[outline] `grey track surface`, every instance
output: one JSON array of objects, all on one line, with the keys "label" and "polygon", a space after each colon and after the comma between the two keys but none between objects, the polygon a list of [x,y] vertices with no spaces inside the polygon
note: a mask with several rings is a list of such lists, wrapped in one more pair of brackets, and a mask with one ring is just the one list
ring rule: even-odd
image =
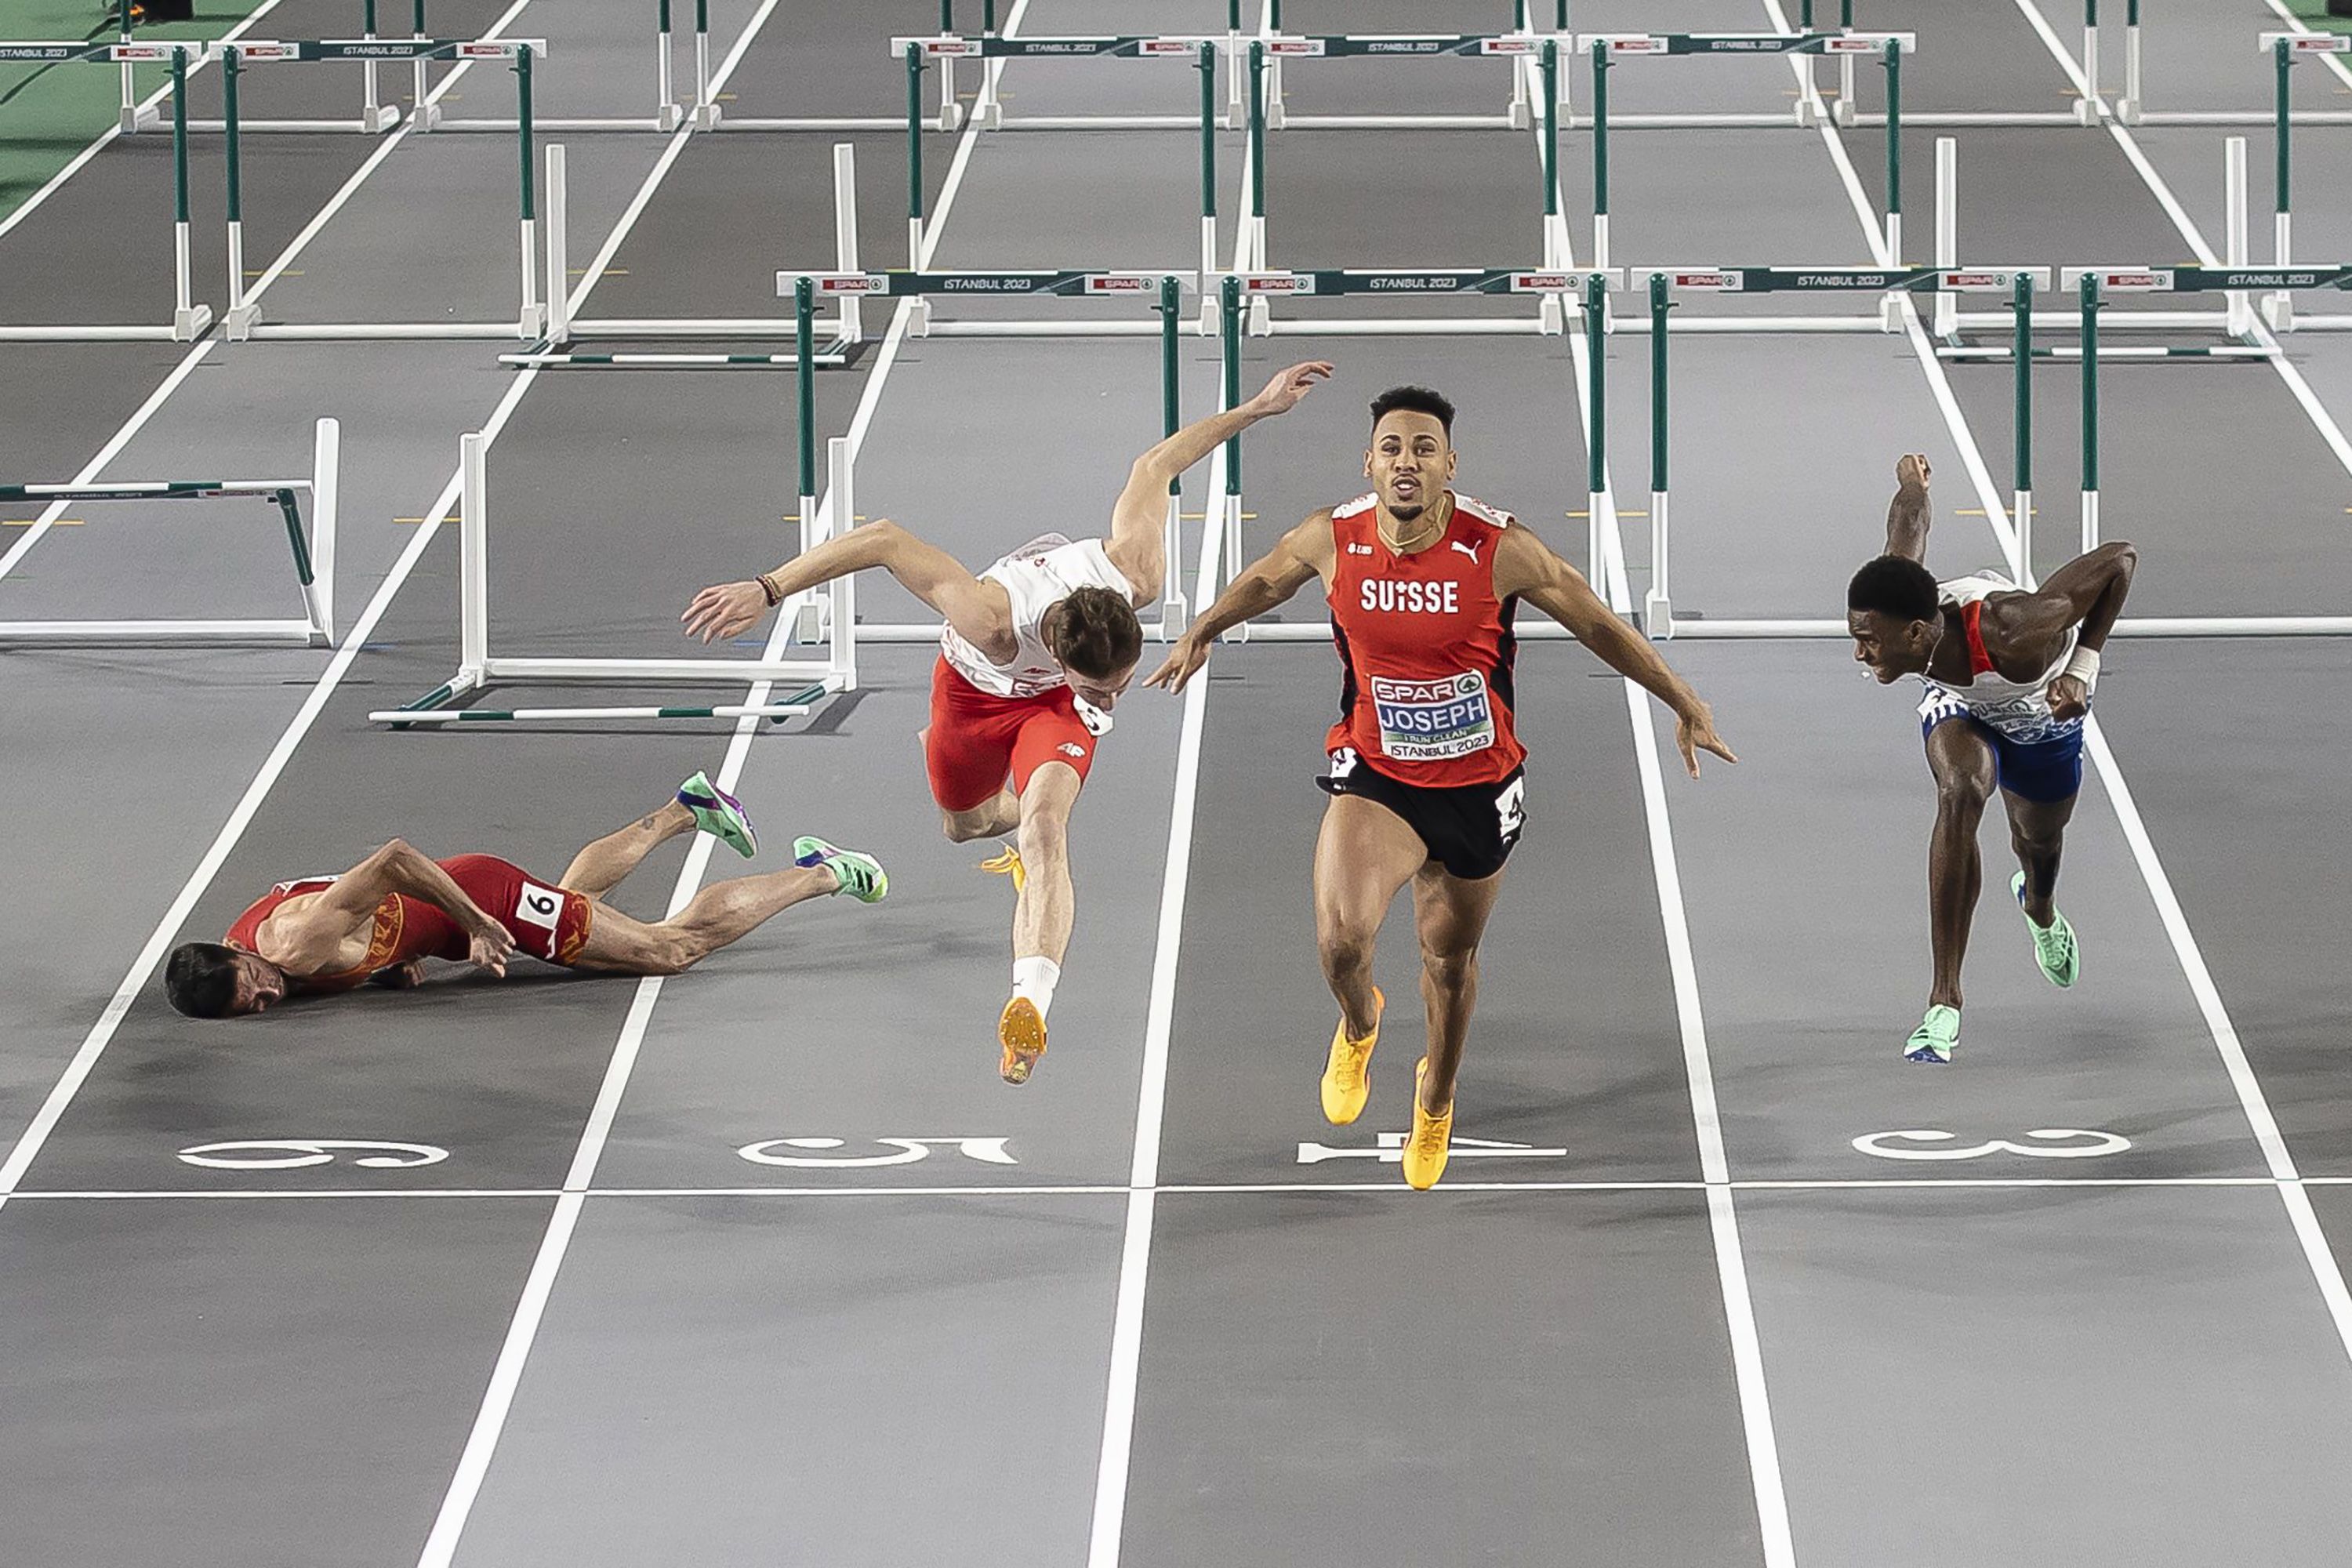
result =
[{"label": "grey track surface", "polygon": [[[1418,1047],[1410,921],[1384,931],[1379,973],[1393,1006],[1370,1110],[1332,1130],[1312,1081],[1332,1021],[1316,968],[1307,881],[1332,655],[1313,646],[1221,649],[1207,675],[1196,775],[1179,703],[1139,691],[1120,710],[1074,826],[1078,938],[1055,1012],[1055,1051],[1016,1094],[994,1080],[988,1021],[1002,1000],[1008,889],[937,836],[917,764],[930,655],[868,647],[863,690],[749,745],[740,782],[769,847],[796,832],[877,848],[895,889],[884,905],[796,910],[657,993],[541,971],[200,1028],[148,981],[102,1025],[107,1002],[194,878],[172,940],[212,935],[270,880],[346,865],[389,834],[555,873],[578,846],[717,766],[730,725],[389,733],[364,721],[446,678],[457,660],[454,531],[419,541],[456,458],[514,389],[497,345],[212,343],[104,470],[301,469],[312,419],[346,432],[341,618],[404,579],[248,820],[238,805],[330,665],[321,649],[0,649],[0,1150],[45,1131],[0,1221],[0,1563],[142,1568],[203,1553],[252,1563],[416,1563],[490,1388],[512,1393],[455,1560],[462,1563],[1975,1563],[2057,1547],[2073,1562],[2328,1563],[2351,1531],[2352,1364],[2322,1290],[2352,1251],[2340,932],[2352,915],[2331,787],[2342,767],[2344,644],[2132,642],[2113,648],[2099,705],[2116,769],[2095,768],[2068,842],[2062,902],[2083,931],[2086,973],[2064,995],[2035,975],[1990,825],[1961,1067],[1926,1071],[1895,1058],[1925,984],[1929,791],[1909,701],[1862,680],[1838,644],[1675,645],[1745,761],[1645,789],[1623,688],[1580,649],[1523,651],[1522,725],[1531,752],[1528,841],[1512,862],[1464,1080],[1446,1184],[1425,1198],[1395,1181]],[[2006,369],[1922,366],[1905,339],[1677,336],[1673,342],[1677,610],[1691,616],[1833,616],[1850,568],[1875,546],[1894,455],[1929,452],[1937,469],[1935,565],[1956,573],[2000,558],[1967,461],[2006,489]],[[696,585],[771,564],[791,548],[791,383],[761,374],[548,374],[504,414],[491,458],[493,635],[502,652],[679,654],[674,618]],[[858,499],[977,563],[1047,528],[1089,532],[1160,428],[1148,342],[912,340],[817,381],[816,428],[862,437]],[[2105,379],[2106,527],[2146,552],[2136,613],[2341,611],[2352,481],[2278,370],[2251,363],[2111,366]],[[1363,401],[1424,380],[1462,404],[1461,488],[1517,512],[1581,567],[1585,457],[1570,346],[1561,339],[1367,340],[1303,331],[1244,345],[1245,389],[1293,358],[1328,355],[1339,377],[1248,444],[1245,551],[1359,487]],[[693,135],[676,153],[583,308],[590,316],[783,316],[772,274],[832,264],[830,145],[857,145],[865,261],[906,261],[904,137],[890,132]],[[1271,137],[1268,211],[1276,266],[1524,265],[1538,258],[1534,137],[1521,132],[1331,132]],[[264,296],[269,320],[501,319],[517,270],[511,137],[409,135]],[[939,265],[1191,267],[1198,255],[1197,137],[1040,130],[973,138]],[[1640,264],[1859,262],[1871,253],[1821,132],[1626,130],[1612,146],[1616,260]],[[2009,262],[2178,261],[2189,239],[2107,129],[1973,128],[1906,139],[1916,260],[1929,222],[1936,134],[1959,138],[1964,254]],[[291,612],[282,536],[267,508],[81,506],[0,583],[0,616]],[[0,243],[1,319],[159,320],[168,307],[169,148],[160,136],[110,145]],[[898,113],[905,79],[882,40],[936,28],[936,6],[793,0],[765,13],[723,106],[740,116]],[[0,345],[0,479],[79,472],[193,351],[179,345]],[[2011,0],[1884,0],[1864,25],[1913,28],[1912,108],[2065,109],[2074,89]],[[546,114],[638,114],[650,107],[649,10],[640,0],[528,0]],[[2149,107],[2263,109],[2262,5],[2148,6]],[[247,266],[266,268],[373,153],[359,136],[256,136],[247,144]],[[1491,62],[1293,62],[1298,112],[1501,111]],[[1014,62],[1007,116],[1191,110],[1196,79],[1150,61]],[[1612,77],[1622,110],[1784,109],[1786,62],[1632,60]],[[671,147],[653,133],[558,136],[571,158],[573,260],[583,269]],[[1646,588],[1647,340],[1612,340],[1615,519],[1634,596]],[[175,1156],[244,1139],[400,1140],[449,1151],[410,1168],[226,1171]],[[2038,566],[2074,538],[2074,368],[2037,372]],[[2298,132],[2298,254],[2352,247],[2352,144],[2340,127]],[[2208,245],[2222,238],[2221,129],[2131,134]],[[1028,33],[1223,30],[1223,6],[1032,0]],[[1906,1129],[2046,1148],[2060,1127],[2129,1141],[2104,1157],[1873,1158],[1855,1141]],[[1503,26],[1508,5],[1293,1],[1293,29]],[[257,68],[255,114],[322,114],[357,100],[335,68]],[[221,303],[218,138],[195,161],[198,297]],[[1114,1553],[1093,1549],[1107,1410],[1133,1410]],[[2287,341],[2317,401],[2352,418],[2352,343]],[[1590,250],[1591,142],[1560,147],[1568,229]],[[289,0],[257,33],[331,37],[347,5]],[[1219,132],[1221,254],[1244,205],[1241,138]],[[615,898],[657,916],[685,847],[660,850]],[[2248,127],[2255,256],[2268,258],[2268,130]],[[966,137],[925,133],[926,205],[936,215]],[[509,1341],[534,1258],[561,1257],[534,1334]],[[1751,1321],[1778,1470],[1734,1363]],[[477,67],[450,113],[505,115],[503,73]],[[1190,810],[1186,896],[1163,912],[1172,814]],[[1764,6],[1704,0],[1672,25],[1766,26]],[[1883,195],[1875,130],[1840,135],[1864,194]],[[1207,406],[1215,344],[1187,340],[1183,398]],[[111,1030],[51,1124],[41,1115],[92,1029]],[[755,16],[752,0],[713,5],[713,65]],[[1580,5],[1577,25],[1662,25],[1629,0]],[[1731,1185],[1707,1186],[1704,1063]],[[490,0],[435,0],[458,32],[504,15]],[[2299,103],[2340,107],[2343,83],[2298,67]],[[866,584],[872,622],[915,619],[908,595]],[[1121,1263],[1140,1212],[1157,1215],[1138,1278]]]}]

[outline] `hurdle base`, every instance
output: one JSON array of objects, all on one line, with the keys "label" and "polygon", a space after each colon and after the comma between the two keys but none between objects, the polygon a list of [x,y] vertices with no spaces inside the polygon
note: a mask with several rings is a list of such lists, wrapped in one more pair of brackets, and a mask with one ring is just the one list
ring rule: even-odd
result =
[{"label": "hurdle base", "polygon": [[409,117],[412,129],[420,132],[429,132],[440,127],[446,117],[438,103],[428,100],[416,104],[412,110]]},{"label": "hurdle base", "polygon": [[545,303],[534,303],[522,308],[520,313],[518,327],[519,336],[526,342],[544,342],[548,337],[549,308]]},{"label": "hurdle base", "polygon": [[721,106],[716,102],[707,102],[695,104],[691,117],[692,126],[698,131],[710,131],[718,129],[723,117]]},{"label": "hurdle base", "polygon": [[2102,117],[2098,100],[2087,96],[2077,100],[2073,110],[2073,116],[2076,123],[2085,126],[2095,126]]},{"label": "hurdle base", "polygon": [[973,124],[983,131],[1002,131],[1005,125],[1005,119],[1001,100],[992,100],[974,105],[971,117]]},{"label": "hurdle base", "polygon": [[125,105],[120,110],[119,122],[121,132],[126,134],[136,134],[142,131],[159,126],[163,121],[160,108],[142,105]]},{"label": "hurdle base", "polygon": [[2260,312],[2265,321],[2274,332],[2288,333],[2296,330],[2293,296],[2282,292],[2268,296],[2260,302]]},{"label": "hurdle base", "polygon": [[1534,129],[1534,114],[1532,103],[1525,100],[1514,100],[1508,107],[1506,118],[1508,129],[1516,131],[1526,131]]},{"label": "hurdle base", "polygon": [[213,311],[208,304],[198,304],[175,310],[173,332],[173,342],[193,342],[205,331],[213,320]]},{"label": "hurdle base", "polygon": [[1671,603],[1667,597],[1654,591],[1647,595],[1644,604],[1644,624],[1647,634],[1653,639],[1671,639],[1675,635],[1675,627]]},{"label": "hurdle base", "polygon": [[935,128],[942,133],[951,133],[962,129],[966,112],[961,104],[943,105],[934,122]]},{"label": "hurdle base", "polygon": [[254,336],[254,329],[261,315],[261,309],[257,303],[248,303],[230,308],[222,318],[223,331],[226,340],[233,342],[248,341]]},{"label": "hurdle base", "polygon": [[655,127],[657,132],[665,133],[675,132],[685,121],[685,114],[681,106],[672,103],[665,103],[659,107],[655,117]]},{"label": "hurdle base", "polygon": [[2126,126],[2137,126],[2142,124],[2143,106],[2139,99],[2127,99],[2120,100],[2116,107],[2116,118]]}]

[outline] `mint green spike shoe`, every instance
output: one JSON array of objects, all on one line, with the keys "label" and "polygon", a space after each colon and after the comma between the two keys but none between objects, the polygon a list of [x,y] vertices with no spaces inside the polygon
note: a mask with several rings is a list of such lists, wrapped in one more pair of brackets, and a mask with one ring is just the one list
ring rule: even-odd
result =
[{"label": "mint green spike shoe", "polygon": [[[2035,944],[2038,963],[2043,974],[2053,984],[2063,988],[2072,986],[2079,976],[2081,961],[2079,942],[2073,929],[2062,913],[2053,909],[2052,924],[2046,928],[2035,925],[2029,915],[2026,919]],[[2021,870],[2012,876],[2011,889],[2022,912],[2025,901],[2026,875]]]},{"label": "mint green spike shoe", "polygon": [[739,799],[712,784],[703,772],[698,772],[680,786],[675,798],[691,812],[698,829],[719,839],[747,858],[756,854],[757,834]]},{"label": "mint green spike shoe", "polygon": [[1908,1037],[1904,1051],[1904,1059],[1914,1063],[1949,1065],[1956,1054],[1960,1025],[1960,1010],[1944,1005],[1933,1005],[1928,1008],[1922,1025]]},{"label": "mint green spike shoe", "polygon": [[877,903],[887,894],[888,881],[887,873],[876,858],[861,852],[844,849],[814,836],[796,838],[793,846],[795,864],[803,867],[824,866],[835,874],[839,890],[867,905]]}]

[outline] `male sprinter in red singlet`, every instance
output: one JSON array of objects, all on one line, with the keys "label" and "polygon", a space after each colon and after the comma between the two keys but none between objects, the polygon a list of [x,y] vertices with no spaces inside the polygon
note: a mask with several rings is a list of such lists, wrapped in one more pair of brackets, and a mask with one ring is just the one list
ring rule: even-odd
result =
[{"label": "male sprinter in red singlet", "polygon": [[2105,641],[2127,597],[2137,558],[2134,545],[2116,541],[2069,562],[2032,593],[1989,572],[1938,583],[1923,564],[1932,514],[1927,458],[1916,453],[1899,458],[1885,554],[1863,565],[1849,584],[1849,626],[1857,658],[1885,685],[1907,676],[1921,679],[1928,692],[1918,710],[1939,803],[1928,858],[1933,978],[1927,1014],[1903,1047],[1906,1060],[1948,1064],[1958,1049],[1962,996],[1959,975],[1983,878],[1977,835],[1984,808],[1996,786],[2000,791],[2020,866],[2010,885],[2032,932],[2041,970],[2056,986],[2070,987],[2079,976],[2081,957],[2076,933],[2053,903],[2063,838],[2081,786],[2084,731]]},{"label": "male sprinter in red singlet", "polygon": [[740,802],[697,773],[667,805],[581,850],[561,879],[546,884],[509,862],[487,855],[464,855],[436,862],[395,837],[345,873],[280,883],[239,916],[222,943],[186,943],[173,952],[166,969],[166,996],[182,1014],[208,1019],[260,1013],[290,996],[341,994],[369,982],[405,989],[420,983],[426,958],[468,961],[499,976],[518,950],[564,967],[635,975],[677,974],[797,902],[844,891],[869,905],[886,895],[888,879],[873,858],[808,837],[796,840],[794,868],[708,886],[676,917],[656,923],[640,922],[598,901],[662,841],[698,827],[750,857],[757,837]]},{"label": "male sprinter in red singlet", "polygon": [[771,606],[847,573],[879,565],[945,619],[924,742],[930,788],[949,838],[959,843],[1014,832],[1017,845],[984,864],[1013,876],[1017,891],[1013,930],[1013,994],[999,1016],[1000,1072],[1006,1083],[1024,1084],[1046,1046],[1046,1018],[1076,917],[1066,851],[1066,825],[1114,704],[1130,682],[1143,643],[1135,608],[1159,597],[1166,573],[1164,528],[1170,485],[1190,467],[1253,423],[1291,409],[1331,367],[1308,362],[1279,372],[1253,400],[1186,426],[1138,458],[1114,507],[1109,537],[1073,542],[1060,533],[1041,536],[975,575],[944,552],[887,519],[857,527],[757,579],[701,589],[683,616],[688,636],[731,637],[753,626]]},{"label": "male sprinter in red singlet", "polygon": [[1328,736],[1329,795],[1314,867],[1318,942],[1325,976],[1341,1009],[1320,1090],[1331,1123],[1352,1123],[1369,1099],[1369,1064],[1385,1002],[1370,981],[1374,937],[1398,889],[1413,882],[1429,1046],[1417,1069],[1414,1128],[1402,1156],[1404,1178],[1418,1190],[1434,1184],[1448,1158],[1455,1079],[1477,988],[1476,950],[1525,817],[1524,752],[1514,731],[1514,607],[1522,597],[1567,627],[1607,663],[1656,695],[1677,714],[1679,748],[1694,778],[1700,749],[1737,761],[1715,731],[1709,709],[1591,590],[1583,577],[1508,515],[1454,492],[1453,404],[1425,388],[1398,387],[1376,398],[1364,470],[1375,492],[1311,516],[1242,574],[1187,631],[1148,683],[1181,690],[1223,630],[1281,605],[1315,578],[1325,581],[1343,674],[1340,718]]}]

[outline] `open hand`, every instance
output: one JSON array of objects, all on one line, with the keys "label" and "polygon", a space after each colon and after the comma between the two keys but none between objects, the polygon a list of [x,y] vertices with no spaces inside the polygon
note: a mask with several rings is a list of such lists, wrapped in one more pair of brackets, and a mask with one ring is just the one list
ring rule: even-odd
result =
[{"label": "open hand", "polygon": [[1694,780],[1701,775],[1696,754],[1701,749],[1713,753],[1728,763],[1736,763],[1738,759],[1716,731],[1710,708],[1703,701],[1696,701],[1693,710],[1679,716],[1676,739],[1687,771]]},{"label": "open hand", "polygon": [[1208,655],[1208,647],[1187,635],[1178,638],[1163,663],[1145,679],[1145,686],[1162,687],[1171,694],[1181,693],[1192,676],[1202,667]]},{"label": "open hand", "polygon": [[686,635],[708,644],[717,637],[730,637],[754,626],[769,608],[766,594],[757,582],[747,580],[708,586],[698,593],[682,616]]},{"label": "open hand", "polygon": [[1279,371],[1250,403],[1263,415],[1280,415],[1297,405],[1313,386],[1333,374],[1334,367],[1329,362],[1305,362]]},{"label": "open hand", "polygon": [[498,977],[505,977],[509,962],[516,951],[513,940],[505,928],[494,921],[488,921],[470,933],[468,958],[472,963]]},{"label": "open hand", "polygon": [[1895,468],[1899,488],[1909,489],[1916,488],[1923,489],[1927,487],[1931,472],[1929,460],[1925,454],[1912,453],[1900,457]]},{"label": "open hand", "polygon": [[2062,721],[2082,718],[2088,713],[2090,694],[2080,679],[2070,675],[2062,675],[2051,682],[2045,689],[2045,697],[2053,719]]}]

